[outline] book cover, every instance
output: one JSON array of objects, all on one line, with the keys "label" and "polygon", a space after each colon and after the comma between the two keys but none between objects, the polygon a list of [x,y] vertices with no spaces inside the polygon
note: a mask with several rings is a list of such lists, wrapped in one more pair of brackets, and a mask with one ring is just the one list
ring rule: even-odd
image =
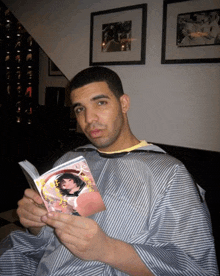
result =
[{"label": "book cover", "polygon": [[105,206],[97,187],[85,158],[80,156],[56,167],[52,169],[40,176],[36,168],[31,163],[26,160],[19,163],[29,183],[30,187],[38,191],[42,198],[46,208],[49,212],[53,211],[76,215],[84,216],[86,217],[105,210]]}]

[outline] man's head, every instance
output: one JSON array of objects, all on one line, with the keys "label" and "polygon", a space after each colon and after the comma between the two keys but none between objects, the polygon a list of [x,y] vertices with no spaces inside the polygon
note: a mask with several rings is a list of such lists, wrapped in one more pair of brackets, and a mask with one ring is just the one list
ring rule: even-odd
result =
[{"label": "man's head", "polygon": [[70,85],[70,91],[81,87],[87,84],[95,82],[105,82],[108,84],[109,88],[114,94],[118,100],[124,93],[122,83],[119,77],[115,72],[108,68],[104,67],[90,67],[86,69],[85,69],[80,72],[71,80]]},{"label": "man's head", "polygon": [[99,149],[107,152],[120,150],[125,148],[131,146],[133,140],[133,136],[130,131],[127,117],[127,113],[130,103],[128,95],[124,94],[122,87],[121,81],[117,74],[110,69],[99,67],[91,67],[80,72],[74,77],[71,83],[71,93],[70,97],[72,102],[77,121],[80,127],[89,140]]}]

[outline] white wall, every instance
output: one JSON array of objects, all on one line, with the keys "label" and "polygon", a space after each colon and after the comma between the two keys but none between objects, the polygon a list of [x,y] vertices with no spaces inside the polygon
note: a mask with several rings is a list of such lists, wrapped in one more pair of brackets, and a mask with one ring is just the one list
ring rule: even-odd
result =
[{"label": "white wall", "polygon": [[44,105],[45,103],[45,97],[46,87],[66,87],[68,83],[68,79],[64,76],[49,76],[48,71],[48,57],[44,51],[40,48],[39,51],[39,103],[40,105]]},{"label": "white wall", "polygon": [[[43,49],[57,65],[69,80],[80,70],[89,66],[90,13],[92,12],[147,2],[148,6],[147,31],[146,65],[109,66],[119,74],[122,79],[126,93],[131,96],[131,108],[129,115],[132,130],[138,138],[159,143],[216,151],[220,151],[220,64],[216,63],[210,64],[189,64],[161,65],[162,15],[163,0],[150,0],[146,1],[132,0],[117,1],[95,0],[40,0],[36,1],[28,0],[2,0],[12,10],[18,19]],[[212,0],[216,3],[220,0]]]}]

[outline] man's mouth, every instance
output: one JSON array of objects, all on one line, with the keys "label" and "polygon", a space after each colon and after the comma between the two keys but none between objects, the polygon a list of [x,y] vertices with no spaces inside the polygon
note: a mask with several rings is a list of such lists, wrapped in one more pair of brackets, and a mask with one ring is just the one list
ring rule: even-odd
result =
[{"label": "man's mouth", "polygon": [[89,132],[89,133],[92,138],[97,138],[101,136],[102,134],[102,130],[100,129],[95,129]]}]

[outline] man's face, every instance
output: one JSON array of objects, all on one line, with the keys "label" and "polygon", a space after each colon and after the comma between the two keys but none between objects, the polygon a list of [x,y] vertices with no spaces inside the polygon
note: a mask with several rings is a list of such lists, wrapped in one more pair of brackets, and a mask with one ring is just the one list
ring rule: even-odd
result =
[{"label": "man's face", "polygon": [[118,100],[109,88],[106,82],[95,82],[86,85],[82,87],[76,89],[71,92],[71,99],[74,109],[76,116],[77,121],[82,130],[90,141],[99,149],[105,151],[112,151],[121,149],[121,143],[123,143],[124,135],[126,127],[124,123],[124,112],[122,107],[123,105],[123,99],[124,95]]}]

